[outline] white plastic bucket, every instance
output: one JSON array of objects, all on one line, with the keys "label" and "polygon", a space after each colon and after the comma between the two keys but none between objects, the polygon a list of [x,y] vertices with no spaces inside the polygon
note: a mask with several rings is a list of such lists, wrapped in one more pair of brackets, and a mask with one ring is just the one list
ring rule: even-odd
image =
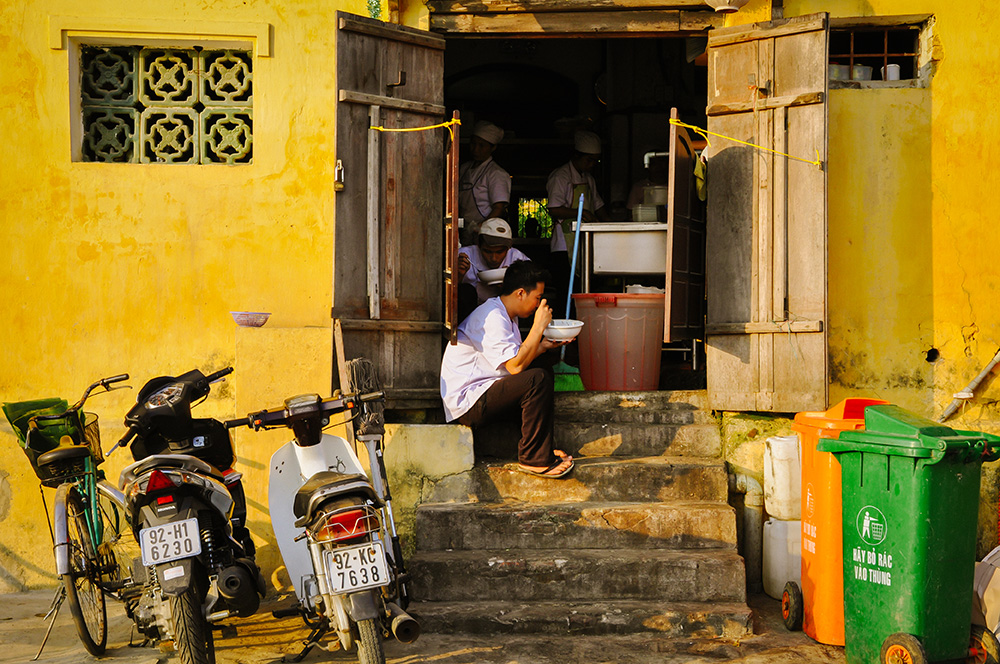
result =
[{"label": "white plastic bucket", "polygon": [[766,440],[764,454],[764,492],[765,510],[769,516],[784,520],[801,519],[801,458],[798,435],[770,437]]},{"label": "white plastic bucket", "polygon": [[780,599],[785,585],[790,580],[801,586],[801,520],[786,521],[775,519],[768,519],[763,525],[763,541],[762,574],[765,593],[775,599]]}]

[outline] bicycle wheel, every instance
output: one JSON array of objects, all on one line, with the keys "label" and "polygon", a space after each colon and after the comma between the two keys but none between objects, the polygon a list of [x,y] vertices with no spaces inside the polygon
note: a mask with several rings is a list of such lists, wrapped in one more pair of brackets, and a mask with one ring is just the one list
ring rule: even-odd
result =
[{"label": "bicycle wheel", "polygon": [[88,517],[82,497],[74,488],[66,492],[66,509],[68,533],[68,554],[71,571],[62,577],[71,611],[79,636],[87,651],[97,657],[105,652],[107,637],[107,617],[104,593],[100,586],[100,573],[98,555],[88,529]]}]

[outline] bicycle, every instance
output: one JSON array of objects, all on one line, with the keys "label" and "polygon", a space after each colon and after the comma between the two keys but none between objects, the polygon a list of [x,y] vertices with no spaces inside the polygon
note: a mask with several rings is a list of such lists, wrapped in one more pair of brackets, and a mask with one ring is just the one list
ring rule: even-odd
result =
[{"label": "bicycle", "polygon": [[78,402],[70,407],[65,399],[53,398],[2,404],[2,408],[39,480],[44,510],[48,521],[48,508],[42,487],[56,489],[52,517],[48,522],[56,563],[56,571],[63,581],[45,618],[51,620],[35,659],[39,657],[48,638],[63,600],[68,599],[73,619],[82,643],[90,654],[98,657],[105,651],[107,640],[107,617],[105,593],[121,600],[119,593],[128,583],[121,578],[117,546],[123,531],[128,532],[124,517],[124,495],[106,479],[98,467],[103,461],[97,414],[82,411],[82,407],[95,389],[101,386],[105,392],[112,391],[111,385],[129,379],[127,373],[99,380],[90,385]]}]

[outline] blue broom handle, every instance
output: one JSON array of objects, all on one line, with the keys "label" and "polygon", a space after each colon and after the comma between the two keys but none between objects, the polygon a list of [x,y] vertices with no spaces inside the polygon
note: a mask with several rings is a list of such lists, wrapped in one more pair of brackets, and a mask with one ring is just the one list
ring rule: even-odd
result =
[{"label": "blue broom handle", "polygon": [[582,217],[584,202],[584,194],[581,193],[579,198],[577,219],[576,223],[574,244],[566,303],[565,318],[568,319],[570,314],[571,298],[573,291],[575,272],[579,250],[579,244],[581,229]]},{"label": "blue broom handle", "polygon": [[[581,228],[583,207],[584,203],[584,194],[581,194],[579,198],[577,219],[575,231],[575,236],[567,296],[566,298],[565,319],[569,318],[571,306],[571,298],[573,290],[575,271],[579,249],[579,243]],[[567,347],[563,346],[560,350],[560,362],[564,362]]]}]

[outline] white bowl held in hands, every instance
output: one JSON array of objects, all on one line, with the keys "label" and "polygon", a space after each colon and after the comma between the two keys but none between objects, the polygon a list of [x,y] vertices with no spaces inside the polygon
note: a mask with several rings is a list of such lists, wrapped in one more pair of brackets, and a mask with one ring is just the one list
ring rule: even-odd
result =
[{"label": "white bowl held in hands", "polygon": [[562,341],[571,340],[578,336],[584,325],[583,321],[568,319],[556,319],[551,322],[543,332],[543,336],[551,340]]},{"label": "white bowl held in hands", "polygon": [[504,277],[507,268],[496,268],[498,269],[483,270],[478,273],[479,280],[484,283],[491,285],[501,283]]}]

